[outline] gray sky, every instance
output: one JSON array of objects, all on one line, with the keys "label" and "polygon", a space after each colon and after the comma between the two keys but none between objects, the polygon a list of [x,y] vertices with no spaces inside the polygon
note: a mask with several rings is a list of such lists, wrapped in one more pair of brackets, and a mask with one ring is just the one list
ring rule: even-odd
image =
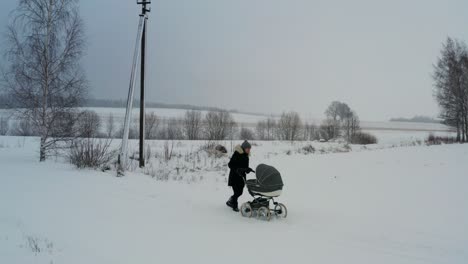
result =
[{"label": "gray sky", "polygon": [[[148,44],[148,100],[169,103],[182,103],[233,108],[246,111],[271,112],[278,113],[285,110],[295,110],[309,117],[321,117],[328,104],[333,100],[345,101],[365,120],[381,120],[393,117],[420,114],[435,116],[439,111],[432,97],[431,71],[443,41],[449,36],[468,40],[468,0],[395,0],[391,1],[363,0],[332,0],[324,1],[300,0],[154,0],[150,14]],[[139,10],[134,0],[80,0],[81,12],[86,24],[89,38],[89,50],[84,62],[91,85],[91,94],[97,98],[125,99],[127,92]],[[0,3],[0,25],[6,25],[8,13],[16,5],[16,1],[10,0]]]}]

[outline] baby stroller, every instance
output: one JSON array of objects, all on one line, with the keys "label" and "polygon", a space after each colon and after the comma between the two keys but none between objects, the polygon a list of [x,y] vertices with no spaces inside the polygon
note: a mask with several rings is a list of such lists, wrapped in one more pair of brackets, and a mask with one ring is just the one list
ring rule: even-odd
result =
[{"label": "baby stroller", "polygon": [[[254,199],[255,200],[242,204],[240,210],[243,217],[252,217],[255,212],[257,217],[257,218],[269,221],[271,218],[272,214],[284,218],[287,216],[287,209],[285,205],[274,201],[274,198],[278,197],[282,194],[283,182],[280,173],[274,167],[263,164],[259,164],[256,169],[256,179],[245,180],[246,185],[249,192]],[[274,207],[270,209],[270,202],[273,202]]]}]

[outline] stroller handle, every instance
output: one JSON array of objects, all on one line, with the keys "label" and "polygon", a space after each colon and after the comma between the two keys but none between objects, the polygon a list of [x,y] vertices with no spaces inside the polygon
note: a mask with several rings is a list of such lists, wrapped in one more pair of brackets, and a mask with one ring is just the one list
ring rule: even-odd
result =
[{"label": "stroller handle", "polygon": [[[241,176],[244,181],[245,184],[247,181],[247,174],[251,172],[256,173],[252,168],[250,171],[247,169],[251,169],[249,168],[238,168],[236,171],[239,176]],[[245,176],[244,178],[242,174],[245,174]]]},{"label": "stroller handle", "polygon": [[251,172],[256,173],[253,169],[247,168],[239,168],[235,171],[240,175],[243,173],[247,174]]}]

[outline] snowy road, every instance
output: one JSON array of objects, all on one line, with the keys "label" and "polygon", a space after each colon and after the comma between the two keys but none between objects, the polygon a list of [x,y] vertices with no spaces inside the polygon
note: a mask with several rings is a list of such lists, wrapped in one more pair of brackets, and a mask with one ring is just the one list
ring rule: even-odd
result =
[{"label": "snowy road", "polygon": [[[143,175],[133,175],[117,179],[111,174],[85,170],[77,171],[67,164],[51,161],[40,165],[36,160],[35,143],[28,139],[23,147],[21,142],[3,140],[0,150],[0,263],[248,263],[389,263],[468,263],[468,145],[424,146],[321,155],[276,155],[267,160],[257,160],[253,157],[252,164],[267,163],[276,167],[282,172],[285,186],[281,201],[289,207],[288,218],[265,222],[245,218],[227,209],[224,203],[230,192],[223,181],[213,180],[222,176],[212,172],[200,183],[159,182]],[[242,202],[250,198],[245,193]]]}]

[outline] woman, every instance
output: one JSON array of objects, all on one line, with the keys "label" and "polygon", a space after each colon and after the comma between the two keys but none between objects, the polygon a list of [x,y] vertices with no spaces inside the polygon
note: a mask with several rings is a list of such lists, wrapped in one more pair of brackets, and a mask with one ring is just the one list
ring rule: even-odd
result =
[{"label": "woman", "polygon": [[245,184],[246,173],[247,174],[254,171],[249,167],[249,157],[251,149],[251,144],[245,140],[241,145],[238,145],[234,148],[235,150],[228,164],[230,170],[228,182],[228,186],[231,186],[233,190],[233,194],[230,198],[226,203],[230,208],[237,212],[239,211],[238,206],[238,198],[242,195]]}]

